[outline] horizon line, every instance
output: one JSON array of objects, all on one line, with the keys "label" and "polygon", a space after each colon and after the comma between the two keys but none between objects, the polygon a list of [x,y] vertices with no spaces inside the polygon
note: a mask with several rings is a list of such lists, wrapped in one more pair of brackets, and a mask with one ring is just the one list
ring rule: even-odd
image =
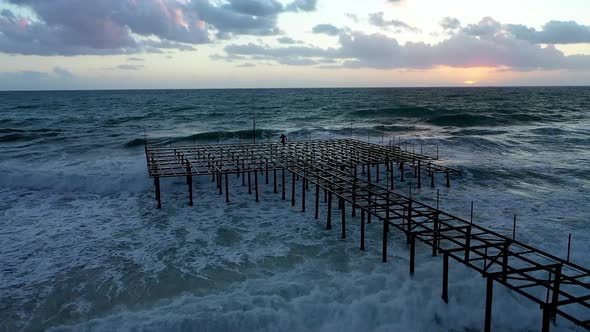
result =
[{"label": "horizon line", "polygon": [[86,89],[31,89],[0,90],[0,93],[5,92],[79,92],[102,91],[180,91],[203,90],[289,90],[334,89],[441,89],[458,88],[469,89],[492,88],[571,88],[590,87],[590,84],[572,85],[444,85],[422,86],[333,86],[303,87],[230,87],[226,88],[220,87],[194,88],[98,88],[94,89],[90,88]]}]

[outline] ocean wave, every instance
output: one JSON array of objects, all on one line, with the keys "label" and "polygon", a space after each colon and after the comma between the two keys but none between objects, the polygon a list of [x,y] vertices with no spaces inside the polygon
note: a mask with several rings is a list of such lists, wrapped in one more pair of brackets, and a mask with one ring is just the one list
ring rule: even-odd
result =
[{"label": "ocean wave", "polygon": [[395,117],[402,117],[417,118],[426,117],[432,115],[435,111],[430,108],[418,106],[401,106],[399,107],[380,108],[374,109],[369,109],[359,110],[353,111],[348,114],[353,117],[364,118],[368,118],[384,116]]},{"label": "ocean wave", "polygon": [[462,129],[464,130],[453,131],[452,134],[456,136],[483,136],[500,135],[508,133],[508,131],[504,130],[479,129]]},{"label": "ocean wave", "polygon": [[14,106],[12,109],[18,110],[21,109],[37,109],[41,107],[41,105],[16,105],[18,106]]},{"label": "ocean wave", "polygon": [[112,126],[121,124],[132,121],[139,121],[145,119],[146,117],[142,115],[138,115],[140,116],[129,116],[114,118],[107,119],[104,124],[107,126]]},{"label": "ocean wave", "polygon": [[486,115],[482,115],[467,113],[462,113],[458,114],[446,115],[437,116],[425,121],[431,124],[442,127],[467,127],[490,126],[506,125],[507,123],[499,118]]},{"label": "ocean wave", "polygon": [[375,126],[372,128],[379,131],[394,132],[408,132],[416,130],[416,127],[414,126],[393,125],[392,125],[387,125],[383,126]]},{"label": "ocean wave", "polygon": [[[205,132],[183,136],[148,138],[148,143],[158,145],[172,143],[188,143],[196,141],[201,142],[210,142],[219,140],[221,141],[235,139],[252,139],[255,137],[258,139],[264,139],[271,136],[277,135],[278,131],[277,130],[257,129],[255,133],[251,130],[227,131],[217,131]],[[124,147],[133,148],[144,145],[145,139],[143,138],[135,138],[125,143]]]},{"label": "ocean wave", "polygon": [[49,129],[31,129],[27,130],[11,128],[0,128],[0,142],[9,142],[30,141],[45,138],[51,138],[56,137],[62,134],[63,130]]}]

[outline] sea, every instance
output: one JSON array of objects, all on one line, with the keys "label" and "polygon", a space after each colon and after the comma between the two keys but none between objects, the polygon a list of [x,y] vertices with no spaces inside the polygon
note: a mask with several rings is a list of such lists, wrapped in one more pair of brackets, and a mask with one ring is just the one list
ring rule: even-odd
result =
[{"label": "sea", "polygon": [[[588,268],[590,261],[590,87],[507,87],[483,88],[270,89],[0,92],[0,331],[483,331],[485,300],[485,278],[455,262],[450,263],[448,305],[441,300],[442,258],[432,257],[430,247],[418,244],[415,275],[409,275],[409,253],[404,234],[391,231],[388,263],[381,263],[381,227],[376,223],[368,225],[366,251],[359,251],[359,218],[348,219],[348,238],[341,241],[338,222],[331,231],[313,217],[313,208],[304,214],[273,192],[272,184],[262,186],[258,204],[237,179],[231,182],[231,202],[227,205],[209,178],[195,179],[195,206],[188,206],[185,179],[162,179],[162,209],[156,209],[153,184],[147,174],[144,145],[245,143],[278,140],[283,133],[291,140],[352,138],[379,144],[399,144],[409,151],[440,157],[440,163],[464,171],[446,187],[442,175],[433,187],[412,188],[414,197],[432,205],[439,191],[441,210],[469,219],[473,202],[473,222],[511,237],[516,214],[516,239],[565,259],[571,233],[571,261]],[[496,331],[539,331],[542,323],[539,306],[499,285],[495,286],[492,328]],[[582,331],[567,320],[559,317],[552,331]],[[395,189],[405,195],[409,190],[407,182]],[[319,215],[325,216],[326,207],[322,204]]]}]

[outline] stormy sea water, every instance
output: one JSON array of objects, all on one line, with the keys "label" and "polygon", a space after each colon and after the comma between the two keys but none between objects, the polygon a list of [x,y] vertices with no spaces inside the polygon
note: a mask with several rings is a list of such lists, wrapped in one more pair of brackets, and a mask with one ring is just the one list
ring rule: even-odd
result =
[{"label": "stormy sea water", "polygon": [[[433,155],[437,145],[443,162],[465,172],[452,180],[452,188],[445,188],[442,177],[437,180],[443,210],[469,218],[470,202],[474,201],[474,222],[511,236],[513,214],[518,214],[517,239],[565,258],[568,234],[572,233],[572,261],[587,268],[590,264],[590,87],[554,88],[325,89],[128,91],[40,92],[0,92],[0,331],[480,331],[484,325],[485,279],[452,260],[449,279],[449,304],[441,301],[442,259],[431,256],[429,247],[418,244],[415,276],[408,274],[408,250],[403,233],[391,232],[389,263],[381,263],[381,229],[375,223],[367,228],[367,251],[360,252],[358,218],[349,219],[348,239],[340,241],[338,224],[331,232],[313,218],[313,212],[301,213],[272,192],[272,186],[263,185],[259,204],[234,179],[231,203],[227,205],[208,178],[195,180],[195,207],[188,207],[184,179],[162,181],[163,209],[156,209],[152,184],[147,175],[144,151],[144,132],[152,144],[210,144],[252,141],[252,112],[256,112],[258,140],[277,140],[282,132],[292,139],[353,138],[378,143],[394,140],[411,149]],[[498,331],[539,331],[542,311],[530,301],[499,286],[495,288],[493,328]],[[413,193],[429,204],[434,200],[436,190],[427,185]],[[552,331],[579,331],[578,327],[560,318]]]}]

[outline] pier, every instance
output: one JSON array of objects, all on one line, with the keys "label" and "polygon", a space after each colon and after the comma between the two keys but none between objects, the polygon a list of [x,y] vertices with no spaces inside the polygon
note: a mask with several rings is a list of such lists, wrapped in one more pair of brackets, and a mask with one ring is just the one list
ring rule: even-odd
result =
[{"label": "pier", "polygon": [[[443,301],[448,303],[449,293],[448,280],[451,259],[479,272],[486,281],[486,299],[484,331],[491,331],[493,315],[492,309],[494,285],[501,285],[539,305],[542,312],[541,331],[548,332],[558,316],[590,331],[590,270],[548,253],[516,240],[514,232],[508,237],[441,210],[437,201],[434,207],[412,198],[410,182],[418,187],[439,185],[450,186],[452,178],[461,174],[460,170],[446,166],[435,157],[404,150],[401,145],[369,143],[351,139],[295,141],[284,144],[276,143],[163,146],[145,145],[147,169],[154,182],[157,207],[162,208],[160,181],[165,178],[176,177],[186,178],[189,205],[199,204],[193,200],[193,176],[210,177],[218,192],[230,203],[232,189],[240,184],[260,201],[259,185],[271,185],[274,192],[287,202],[304,212],[308,209],[306,195],[313,195],[315,219],[319,220],[320,200],[327,206],[325,229],[332,229],[337,220],[332,220],[332,208],[341,209],[340,238],[347,238],[346,216],[360,214],[360,250],[365,250],[365,228],[370,226],[382,228],[382,261],[387,263],[389,232],[396,231],[404,233],[409,249],[409,273],[414,275],[416,262],[416,244],[431,246],[433,256],[442,256],[441,295]],[[399,189],[409,188],[409,195],[401,195]]]}]

